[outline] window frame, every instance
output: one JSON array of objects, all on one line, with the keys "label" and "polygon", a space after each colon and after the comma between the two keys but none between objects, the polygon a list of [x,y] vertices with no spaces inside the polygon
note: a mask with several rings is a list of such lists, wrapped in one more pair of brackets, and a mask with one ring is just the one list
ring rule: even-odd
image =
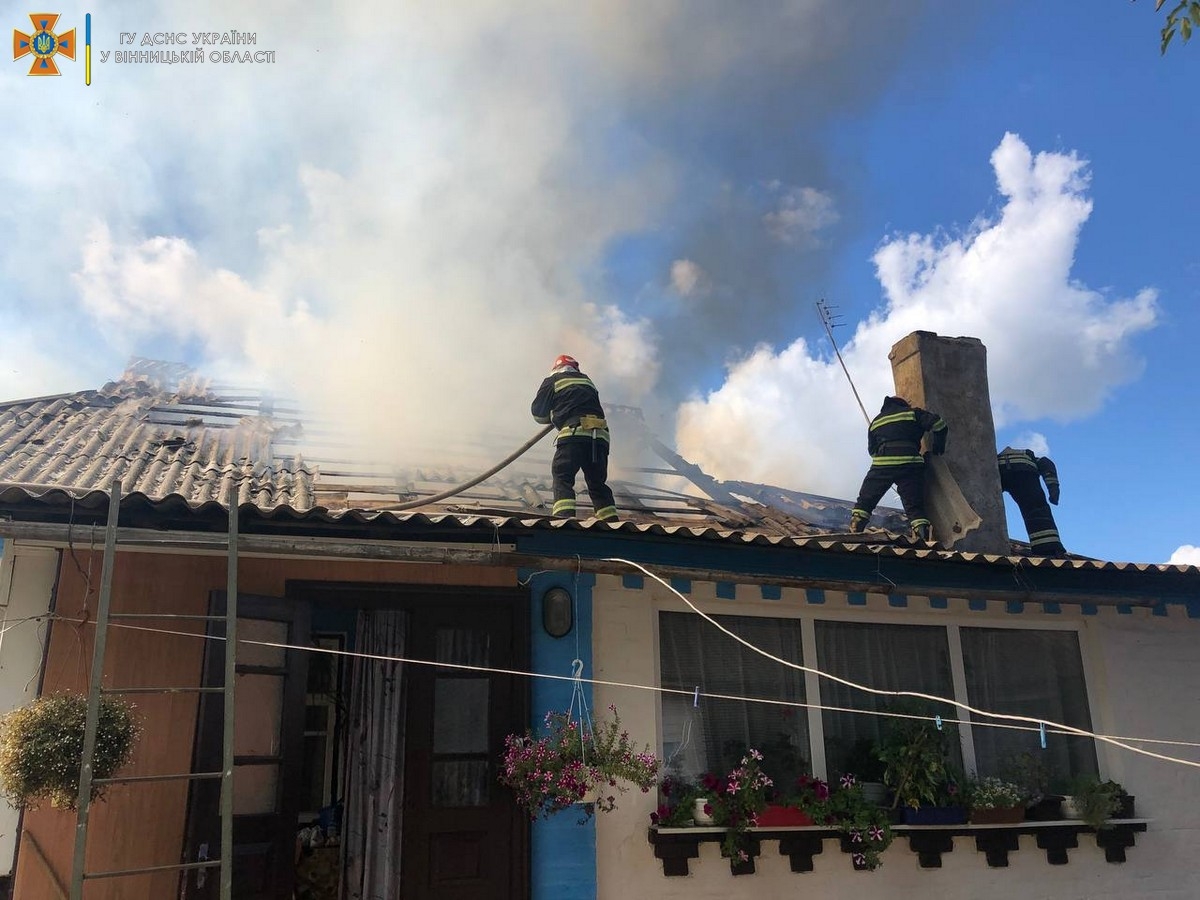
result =
[{"label": "window frame", "polygon": [[[1049,614],[954,610],[925,611],[908,609],[898,613],[893,607],[879,605],[887,602],[886,594],[867,594],[867,607],[814,609],[801,598],[796,604],[791,603],[786,599],[771,601],[745,600],[717,601],[688,597],[707,615],[717,618],[728,615],[800,620],[803,664],[811,667],[817,659],[816,622],[821,621],[851,622],[881,625],[932,625],[946,629],[955,702],[963,704],[969,703],[960,629],[975,627],[1032,631],[1068,631],[1076,633],[1092,732],[1099,734],[1109,733],[1107,710],[1102,704],[1102,669],[1095,655],[1087,619],[1067,613]],[[807,707],[810,761],[815,777],[828,778],[823,717],[819,705],[825,702],[820,687],[824,679],[812,672],[804,672],[805,697],[816,706]],[[697,613],[675,596],[660,596],[653,606],[653,644],[655,656],[655,687],[663,687],[659,614],[666,612]],[[958,728],[964,768],[969,774],[976,771],[976,755],[970,714],[962,710],[960,717],[965,720]],[[1108,777],[1111,767],[1105,742],[1093,739],[1100,778]],[[656,729],[660,753],[664,738],[661,697],[655,704]],[[827,592],[828,601],[846,597],[840,592]],[[908,597],[909,604],[926,602],[923,596]]]}]

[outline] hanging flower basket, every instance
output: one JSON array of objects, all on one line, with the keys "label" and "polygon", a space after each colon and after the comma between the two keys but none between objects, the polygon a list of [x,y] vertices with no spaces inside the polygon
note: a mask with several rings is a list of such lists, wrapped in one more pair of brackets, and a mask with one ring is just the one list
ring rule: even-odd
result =
[{"label": "hanging flower basket", "polygon": [[583,726],[568,713],[554,712],[545,714],[545,732],[541,736],[511,734],[506,739],[500,781],[514,791],[517,802],[534,818],[553,815],[580,803],[589,815],[592,810],[611,811],[615,808],[617,795],[628,790],[626,782],[646,793],[656,784],[660,760],[646,747],[640,750],[631,743],[628,733],[622,730],[615,706],[610,706],[612,719],[597,717],[590,727]]},{"label": "hanging flower basket", "polygon": [[[0,718],[0,794],[15,807],[34,807],[46,799],[55,807],[74,809],[78,801],[80,768],[82,760],[88,698],[82,695],[62,693],[43,697]],[[104,696],[101,701],[92,771],[93,779],[109,778],[130,761],[140,730],[133,715],[133,706],[119,699]],[[103,786],[93,785],[92,800],[103,795]]]}]

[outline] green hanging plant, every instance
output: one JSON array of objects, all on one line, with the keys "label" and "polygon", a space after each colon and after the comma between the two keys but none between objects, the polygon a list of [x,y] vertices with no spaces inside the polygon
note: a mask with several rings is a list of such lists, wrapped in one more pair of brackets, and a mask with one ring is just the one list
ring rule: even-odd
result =
[{"label": "green hanging plant", "polygon": [[[60,693],[43,697],[0,717],[0,794],[15,807],[34,807],[46,799],[55,807],[74,809],[78,802],[79,774],[83,752],[88,697],[76,694]],[[93,779],[109,778],[130,761],[140,730],[133,714],[134,707],[124,700],[102,696],[92,768]],[[104,786],[93,785],[92,800],[102,797]]]}]

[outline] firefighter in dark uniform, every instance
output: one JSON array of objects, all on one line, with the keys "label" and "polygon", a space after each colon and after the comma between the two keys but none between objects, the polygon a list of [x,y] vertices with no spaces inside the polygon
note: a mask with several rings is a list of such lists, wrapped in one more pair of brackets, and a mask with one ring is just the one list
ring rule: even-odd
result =
[{"label": "firefighter in dark uniform", "polygon": [[[1011,495],[1022,515],[1032,549],[1035,554],[1059,558],[1066,555],[1050,506],[1058,504],[1060,489],[1056,467],[1049,458],[1039,457],[1031,450],[1006,447],[997,456],[1002,489]],[[1041,484],[1043,478],[1049,495],[1049,504]]]},{"label": "firefighter in dark uniform", "polygon": [[571,356],[561,355],[555,359],[551,373],[541,384],[531,407],[532,415],[538,423],[554,425],[558,430],[552,468],[554,500],[553,515],[561,517],[574,517],[576,512],[575,478],[582,469],[596,519],[612,521],[618,517],[613,494],[606,484],[610,441],[610,434],[596,387],[590,379],[579,370],[579,363]]},{"label": "firefighter in dark uniform", "polygon": [[885,399],[881,411],[871,422],[868,431],[868,450],[872,458],[872,464],[864,479],[851,516],[850,531],[856,533],[864,531],[874,509],[888,489],[895,484],[915,539],[930,540],[930,524],[924,509],[925,461],[921,451],[921,440],[928,431],[931,435],[930,452],[938,456],[945,451],[948,429],[943,419],[935,414],[912,406],[903,398],[890,396]]}]

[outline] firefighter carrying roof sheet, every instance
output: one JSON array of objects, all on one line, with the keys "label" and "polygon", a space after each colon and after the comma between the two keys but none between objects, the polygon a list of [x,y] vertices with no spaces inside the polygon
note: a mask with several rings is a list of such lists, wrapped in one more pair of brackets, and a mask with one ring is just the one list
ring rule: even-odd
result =
[{"label": "firefighter carrying roof sheet", "polygon": [[[1006,447],[997,456],[1002,489],[1010,494],[1020,510],[1034,554],[1058,558],[1066,555],[1050,506],[1058,504],[1060,489],[1057,471],[1053,462],[1048,457],[1039,457],[1031,450]],[[1043,478],[1049,495],[1049,505],[1041,483]]]},{"label": "firefighter carrying roof sheet", "polygon": [[606,484],[610,439],[610,434],[596,387],[590,379],[579,370],[579,363],[570,356],[560,355],[554,361],[550,375],[542,382],[530,408],[535,421],[544,424],[552,423],[558,430],[552,468],[554,498],[553,513],[559,517],[574,517],[576,512],[575,477],[582,468],[596,518],[611,521],[618,519],[612,491]]},{"label": "firefighter carrying roof sheet", "polygon": [[904,398],[889,396],[885,400],[879,414],[871,421],[868,431],[868,450],[872,458],[872,464],[864,479],[851,516],[850,531],[855,533],[864,531],[874,509],[888,489],[895,484],[915,539],[930,540],[930,520],[926,518],[924,505],[925,461],[921,451],[921,441],[926,432],[931,433],[930,452],[938,456],[945,451],[948,429],[943,419],[934,413],[912,406]]}]

